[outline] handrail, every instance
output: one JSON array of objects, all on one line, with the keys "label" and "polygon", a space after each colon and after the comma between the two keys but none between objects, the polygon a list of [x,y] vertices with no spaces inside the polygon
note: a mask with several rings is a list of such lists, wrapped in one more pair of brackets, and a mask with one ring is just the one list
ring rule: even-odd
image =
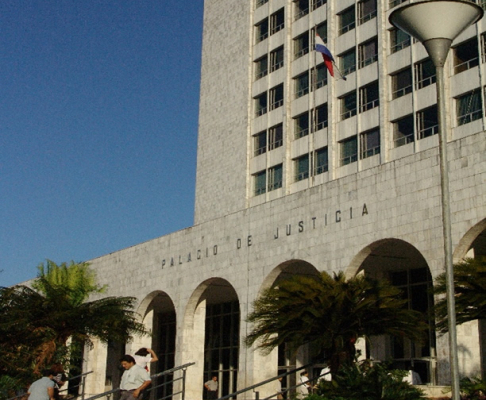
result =
[{"label": "handrail", "polygon": [[[90,371],[69,378],[67,381],[68,382],[77,378],[83,377],[94,372],[95,371]],[[13,400],[25,397],[26,395],[27,397],[27,393],[26,393],[13,397],[6,399],[8,400]],[[69,388],[65,388],[67,389],[60,390],[60,392],[67,391],[69,390]],[[77,387],[81,386],[81,384],[77,385],[72,387]]]},{"label": "handrail", "polygon": [[[270,378],[258,383],[232,393],[218,398],[218,400],[223,400],[235,397],[240,394],[256,388],[271,382],[277,380],[281,377],[283,377],[287,376],[304,369],[312,365],[313,364],[308,364],[293,370],[286,372],[275,377]],[[287,389],[287,391],[296,387],[300,386],[305,383],[302,383],[291,388]],[[270,396],[271,397],[274,395]]]},{"label": "handrail", "polygon": [[[179,370],[183,370],[184,371],[184,373],[186,368],[195,364],[195,362],[191,362],[193,363],[187,363],[177,367],[172,368],[156,374],[150,376],[151,379],[156,378],[157,378],[164,375],[168,375]],[[119,391],[121,389],[117,388],[92,396],[85,400],[93,400],[110,395]],[[183,378],[178,378],[173,380],[173,381],[182,379]],[[164,385],[160,385],[156,387],[163,386]],[[148,390],[153,390],[154,388],[150,389]]]}]

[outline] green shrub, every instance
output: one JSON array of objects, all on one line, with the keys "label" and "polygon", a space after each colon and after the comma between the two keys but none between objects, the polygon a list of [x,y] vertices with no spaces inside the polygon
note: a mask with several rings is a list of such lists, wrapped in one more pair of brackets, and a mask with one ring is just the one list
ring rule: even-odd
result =
[{"label": "green shrub", "polygon": [[[382,363],[372,363],[368,360],[343,366],[334,377],[332,381],[320,381],[316,392],[320,400],[411,400],[425,399],[424,393],[418,388],[402,380],[408,371],[389,369],[387,365]],[[318,400],[318,398],[314,398],[311,400]]]},{"label": "green shrub", "polygon": [[486,400],[486,381],[481,379],[480,377],[472,378],[465,377],[460,380],[460,385],[461,399],[466,400]]}]

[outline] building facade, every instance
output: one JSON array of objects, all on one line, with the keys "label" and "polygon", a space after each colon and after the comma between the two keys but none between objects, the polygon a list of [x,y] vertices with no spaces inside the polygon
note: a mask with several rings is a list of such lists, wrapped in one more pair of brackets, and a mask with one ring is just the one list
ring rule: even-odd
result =
[{"label": "building facade", "polygon": [[[89,261],[98,274],[99,284],[109,284],[108,295],[130,295],[139,299],[138,313],[153,334],[125,345],[96,346],[86,354],[83,370],[96,372],[88,376],[88,393],[96,394],[115,386],[120,376],[115,367],[120,354],[148,345],[160,355],[154,372],[195,361],[187,371],[186,396],[191,399],[203,398],[203,382],[215,374],[219,377],[221,396],[278,375],[282,371],[314,361],[312,349],[305,347],[296,355],[289,355],[283,348],[266,355],[244,345],[243,339],[251,328],[245,320],[261,290],[290,275],[344,271],[348,277],[361,272],[390,280],[405,291],[411,307],[427,315],[435,301],[429,292],[435,277],[444,271],[435,72],[423,46],[390,25],[388,16],[403,0],[205,0],[195,211],[195,226]],[[454,42],[446,66],[447,117],[452,128],[448,134],[449,169],[454,260],[486,256],[486,143],[484,101],[486,82],[486,22],[482,21],[464,31]],[[412,365],[426,385],[443,385],[449,382],[448,337],[437,335],[431,315],[428,341],[423,345],[381,337],[360,345],[363,353],[380,360],[393,360],[399,367]],[[474,375],[485,371],[484,325],[474,322],[458,327],[460,374]],[[346,80],[330,77],[321,56],[313,50],[316,33],[325,41]],[[261,396],[276,392],[271,383],[261,389]],[[251,391],[240,398],[253,397]]]}]

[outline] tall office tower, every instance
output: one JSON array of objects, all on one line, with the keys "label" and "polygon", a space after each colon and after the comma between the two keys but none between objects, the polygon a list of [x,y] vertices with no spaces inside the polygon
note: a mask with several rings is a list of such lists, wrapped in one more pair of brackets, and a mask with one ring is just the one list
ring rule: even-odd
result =
[{"label": "tall office tower", "polygon": [[[436,147],[438,130],[434,68],[423,46],[387,22],[390,12],[405,1],[395,0],[254,0],[250,1],[206,1],[202,72],[196,206],[195,221],[199,223],[382,165],[399,162],[405,157]],[[454,43],[446,69],[451,78],[448,87],[447,116],[453,128],[448,139],[452,141],[482,132],[484,123],[482,102],[485,79],[479,50],[484,48],[483,22],[465,31]],[[315,35],[320,36],[334,56],[336,64],[347,80],[330,76],[320,54],[314,51]]]},{"label": "tall office tower", "polygon": [[[109,285],[108,295],[136,296],[141,319],[154,334],[127,344],[126,351],[149,346],[160,355],[155,373],[195,362],[187,371],[186,398],[203,398],[203,383],[216,374],[220,383],[218,395],[223,396],[317,360],[311,345],[294,354],[287,353],[283,345],[266,356],[242,344],[251,327],[246,318],[263,290],[291,276],[344,272],[348,278],[362,273],[380,279],[388,279],[402,290],[410,308],[422,312],[429,325],[425,343],[380,336],[358,342],[363,356],[393,361],[398,368],[413,368],[424,384],[445,385],[450,378],[447,336],[436,334],[432,311],[435,300],[430,291],[436,277],[444,271],[435,71],[423,46],[389,24],[387,16],[403,2],[396,0],[205,0],[195,215],[195,226],[90,261],[101,283]],[[486,22],[482,21],[464,31],[454,42],[445,67],[448,82],[446,115],[451,127],[448,137],[452,242],[455,262],[465,257],[486,258],[486,146],[484,100],[486,81]],[[486,326],[478,320],[458,327],[461,374],[471,376],[486,371]],[[97,371],[88,377],[87,393],[98,393],[119,380],[116,359],[125,348],[120,345],[103,348],[97,344],[86,356],[85,371]],[[337,64],[332,78],[321,56],[313,49],[317,34],[325,42]],[[274,383],[259,388],[261,398],[275,394]],[[172,395],[172,386],[167,384],[159,395]],[[286,386],[296,382],[295,374],[287,379]],[[252,391],[237,398],[251,398]]]}]

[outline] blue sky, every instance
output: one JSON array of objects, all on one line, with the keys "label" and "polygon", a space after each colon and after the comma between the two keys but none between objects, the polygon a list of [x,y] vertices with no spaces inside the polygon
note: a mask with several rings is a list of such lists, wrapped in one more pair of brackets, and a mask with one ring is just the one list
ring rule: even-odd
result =
[{"label": "blue sky", "polygon": [[38,264],[48,259],[58,262],[87,260],[191,226],[193,222],[203,4],[203,0],[180,1],[176,0],[3,0],[0,4],[0,268],[0,286],[8,286],[36,277]]}]

